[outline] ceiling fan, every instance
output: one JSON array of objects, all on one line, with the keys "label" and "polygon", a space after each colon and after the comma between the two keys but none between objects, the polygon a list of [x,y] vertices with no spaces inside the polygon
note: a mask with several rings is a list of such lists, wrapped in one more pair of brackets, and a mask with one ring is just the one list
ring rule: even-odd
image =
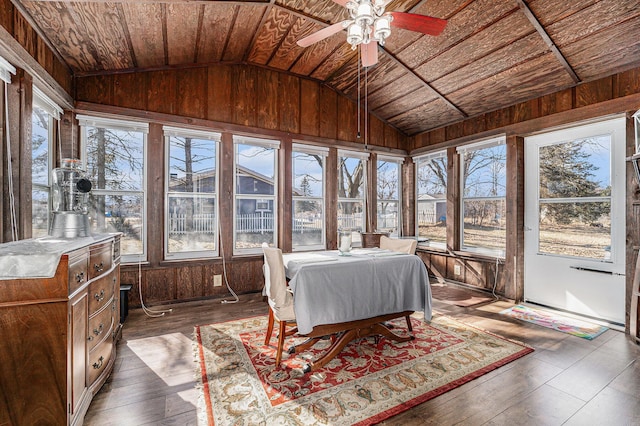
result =
[{"label": "ceiling fan", "polygon": [[385,12],[385,8],[392,0],[331,0],[347,8],[350,18],[341,22],[331,25],[297,41],[298,46],[307,47],[332,35],[347,28],[347,42],[355,49],[361,45],[362,66],[367,67],[374,65],[378,62],[378,53],[377,44],[384,45],[386,39],[391,33],[391,26],[430,35],[439,35],[446,25],[447,21],[442,19],[423,15],[401,12]]}]

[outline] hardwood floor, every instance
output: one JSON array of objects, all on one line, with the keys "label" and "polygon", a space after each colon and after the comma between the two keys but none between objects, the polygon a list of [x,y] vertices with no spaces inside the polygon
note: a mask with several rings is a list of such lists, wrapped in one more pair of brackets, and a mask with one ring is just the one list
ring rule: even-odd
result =
[{"label": "hardwood floor", "polygon": [[[640,420],[640,347],[626,338],[623,333],[611,330],[590,341],[506,317],[497,313],[512,305],[503,301],[467,308],[453,306],[434,299],[434,310],[508,338],[526,343],[535,348],[535,352],[385,421],[384,425],[462,424],[471,425],[638,425]],[[85,425],[196,425],[195,407],[197,395],[195,389],[196,365],[192,351],[193,326],[267,313],[267,307],[259,294],[241,295],[238,304],[222,304],[220,299],[171,305],[172,312],[158,318],[148,318],[141,309],[131,310],[124,326],[123,337],[118,346],[118,355],[113,374],[94,399],[85,419]]]}]

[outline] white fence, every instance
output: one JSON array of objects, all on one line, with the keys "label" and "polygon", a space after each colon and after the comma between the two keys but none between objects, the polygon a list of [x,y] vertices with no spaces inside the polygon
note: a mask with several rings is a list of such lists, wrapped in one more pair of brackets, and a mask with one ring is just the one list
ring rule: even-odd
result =
[{"label": "white fence", "polygon": [[187,214],[172,214],[170,217],[170,230],[171,234],[200,233],[205,234],[209,233],[214,234],[216,222],[215,214],[199,214],[193,215],[191,229],[188,229],[187,224]]}]

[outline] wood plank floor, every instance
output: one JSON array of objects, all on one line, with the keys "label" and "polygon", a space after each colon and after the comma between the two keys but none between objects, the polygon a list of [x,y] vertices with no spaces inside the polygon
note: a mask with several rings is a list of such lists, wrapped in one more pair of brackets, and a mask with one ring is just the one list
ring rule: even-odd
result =
[{"label": "wood plank floor", "polygon": [[[524,342],[535,348],[535,352],[440,396],[385,421],[384,425],[421,425],[426,424],[449,425],[639,425],[640,418],[640,347],[627,339],[623,333],[611,330],[590,341],[506,317],[497,313],[512,305],[503,301],[465,308],[450,305],[434,299],[434,310],[508,338]],[[159,318],[148,318],[141,309],[131,310],[125,323],[113,374],[94,399],[85,419],[85,425],[196,425],[195,407],[197,395],[195,389],[196,364],[192,352],[193,325],[217,322],[267,313],[267,307],[259,294],[242,295],[238,304],[223,304],[220,299],[171,305],[173,311]]]}]

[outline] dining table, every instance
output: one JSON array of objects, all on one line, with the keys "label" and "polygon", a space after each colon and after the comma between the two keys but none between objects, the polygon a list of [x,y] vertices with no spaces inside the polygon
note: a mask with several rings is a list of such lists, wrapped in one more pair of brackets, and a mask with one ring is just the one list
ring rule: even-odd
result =
[{"label": "dining table", "polygon": [[383,336],[400,343],[414,338],[410,335],[400,335],[387,323],[393,319],[407,317],[417,311],[422,311],[424,320],[429,321],[432,315],[431,292],[426,266],[419,256],[376,248],[352,249],[348,254],[335,251],[298,252],[283,254],[286,275],[292,292],[298,335],[309,337],[305,343],[290,348],[289,353],[302,351],[321,339],[331,335],[332,345],[321,357],[307,365],[304,371],[314,371],[325,365],[343,349],[351,340],[368,336]]}]

